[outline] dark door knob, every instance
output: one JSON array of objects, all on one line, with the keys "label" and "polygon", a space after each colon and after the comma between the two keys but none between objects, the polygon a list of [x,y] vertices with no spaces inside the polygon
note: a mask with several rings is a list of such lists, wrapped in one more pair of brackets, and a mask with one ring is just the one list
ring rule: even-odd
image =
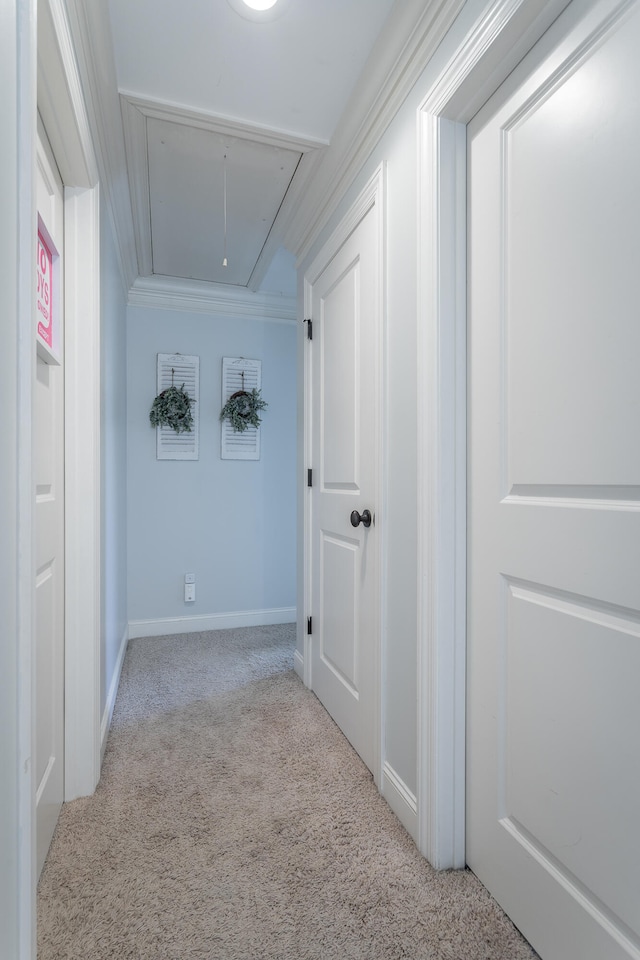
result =
[{"label": "dark door knob", "polygon": [[353,527],[357,527],[361,523],[368,528],[372,522],[372,517],[371,513],[367,508],[361,514],[356,510],[352,511],[350,517],[350,521]]}]

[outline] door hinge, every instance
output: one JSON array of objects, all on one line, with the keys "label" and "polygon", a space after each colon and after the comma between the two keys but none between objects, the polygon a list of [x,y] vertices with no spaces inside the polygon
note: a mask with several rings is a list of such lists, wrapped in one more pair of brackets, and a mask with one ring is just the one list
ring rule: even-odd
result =
[{"label": "door hinge", "polygon": [[307,619],[307,634],[310,635],[312,634],[312,618],[310,615]]},{"label": "door hinge", "polygon": [[307,472],[307,485],[308,487],[312,487],[313,483],[312,478],[312,470],[310,467]]},{"label": "door hinge", "polygon": [[312,330],[313,324],[311,319],[309,318],[310,319],[305,319],[303,322],[308,324],[307,332],[307,336],[308,340],[312,340],[313,339]]}]

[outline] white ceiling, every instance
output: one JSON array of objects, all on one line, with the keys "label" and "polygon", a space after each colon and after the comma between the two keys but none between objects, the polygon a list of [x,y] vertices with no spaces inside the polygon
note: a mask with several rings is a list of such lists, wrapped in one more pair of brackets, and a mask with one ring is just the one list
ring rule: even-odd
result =
[{"label": "white ceiling", "polygon": [[[291,259],[278,245],[287,224],[274,221],[293,178],[304,176],[303,154],[312,155],[329,142],[370,52],[395,0],[281,0],[283,13],[271,20],[256,23],[239,15],[228,0],[109,0],[118,84],[121,93],[140,274],[231,284],[293,295],[296,285]],[[227,154],[228,267],[223,269],[223,156]]]}]

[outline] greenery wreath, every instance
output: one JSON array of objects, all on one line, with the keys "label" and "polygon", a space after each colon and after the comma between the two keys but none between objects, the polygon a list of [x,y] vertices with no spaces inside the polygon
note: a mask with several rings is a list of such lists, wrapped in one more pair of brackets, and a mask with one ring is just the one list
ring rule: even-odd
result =
[{"label": "greenery wreath", "polygon": [[220,421],[229,420],[235,432],[243,432],[250,426],[258,427],[261,422],[259,412],[267,407],[268,403],[262,399],[260,390],[254,388],[249,392],[242,390],[236,392],[229,397],[222,409],[220,416]]},{"label": "greenery wreath", "polygon": [[160,393],[153,402],[149,415],[150,423],[155,427],[166,425],[174,429],[176,433],[191,432],[193,427],[193,417],[191,411],[191,406],[195,401],[184,391],[184,382],[181,388],[170,386]]}]

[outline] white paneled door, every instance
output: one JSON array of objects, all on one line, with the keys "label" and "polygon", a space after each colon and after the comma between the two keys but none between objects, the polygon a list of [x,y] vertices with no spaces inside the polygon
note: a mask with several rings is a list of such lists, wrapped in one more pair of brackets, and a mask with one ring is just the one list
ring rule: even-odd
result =
[{"label": "white paneled door", "polygon": [[638,288],[640,248],[640,3],[575,1],[469,126],[469,383],[468,862],[545,960],[627,960],[640,957],[640,323]]},{"label": "white paneled door", "polygon": [[313,583],[312,688],[370,769],[376,772],[377,754],[378,563],[376,521],[376,372],[380,306],[379,281],[379,210],[374,204],[331,258],[311,287],[311,311],[313,320],[312,361],[312,438],[314,475],[312,493],[312,577]]},{"label": "white paneled door", "polygon": [[[36,381],[34,401],[35,523],[36,532],[35,689],[36,715],[36,742],[35,746],[38,874],[42,868],[63,800],[64,772],[64,389],[61,352],[57,363],[50,357],[43,359],[39,352],[36,361]],[[38,274],[38,282],[44,291],[39,299],[42,309],[62,309],[63,300],[62,291],[55,286],[62,283],[63,217],[63,187],[44,130],[39,126],[37,158],[37,205],[41,221],[58,256],[53,274],[45,264]],[[42,311],[35,317],[34,332],[43,315]],[[52,321],[62,323],[61,313]]]}]

